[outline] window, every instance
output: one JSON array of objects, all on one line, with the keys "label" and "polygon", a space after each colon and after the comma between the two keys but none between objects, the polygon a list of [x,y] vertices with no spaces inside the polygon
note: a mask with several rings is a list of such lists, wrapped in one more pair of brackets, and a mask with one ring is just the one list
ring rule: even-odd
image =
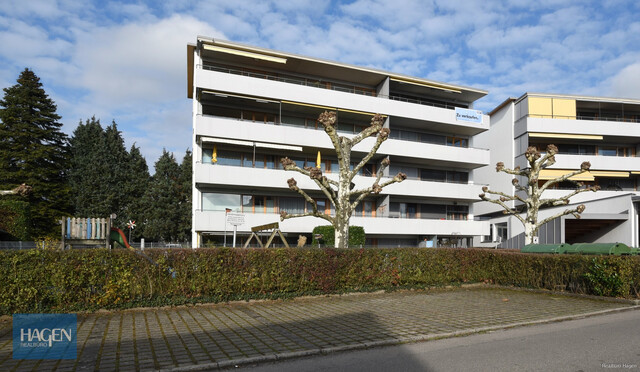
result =
[{"label": "window", "polygon": [[447,178],[446,182],[455,183],[468,183],[468,174],[467,172],[447,171]]},{"label": "window", "polygon": [[447,137],[447,144],[448,146],[459,147],[464,147],[464,148],[468,147],[468,141],[466,138],[454,137]]},{"label": "window", "polygon": [[394,177],[397,173],[402,172],[406,174],[408,178],[413,179],[418,179],[419,177],[419,169],[415,167],[411,167],[402,165],[402,166],[395,165],[394,166],[393,161],[389,167],[389,174]]},{"label": "window", "polygon": [[417,208],[417,204],[415,203],[399,203],[400,214],[400,218],[416,218]]},{"label": "window", "polygon": [[228,208],[235,212],[241,212],[240,199],[241,201],[240,195],[236,194],[203,193],[202,194],[202,210],[207,211],[224,211]]},{"label": "window", "polygon": [[424,181],[440,182],[459,183],[468,183],[468,173],[466,172],[451,171],[427,169],[420,169],[420,179]]},{"label": "window", "polygon": [[443,170],[421,169],[420,174],[420,179],[426,181],[445,182],[446,180],[446,172]]},{"label": "window", "polygon": [[251,155],[247,154],[243,154],[242,167],[246,167],[251,168],[253,167],[253,160]]},{"label": "window", "polygon": [[237,166],[242,166],[242,154],[240,153],[228,151],[222,151],[218,150],[217,158],[218,160],[217,165]]},{"label": "window", "polygon": [[420,218],[425,219],[445,219],[447,215],[446,214],[446,205],[426,204],[420,204]]},{"label": "window", "polygon": [[289,214],[301,214],[305,212],[305,201],[303,198],[285,197],[279,197],[280,210],[286,211]]},{"label": "window", "polygon": [[425,133],[421,134],[421,141],[425,143],[438,144],[442,145],[446,144],[446,137],[441,135],[429,134]]},{"label": "window", "polygon": [[365,176],[374,176],[376,175],[375,170],[375,165],[373,164],[365,164],[362,168],[362,174]]},{"label": "window", "polygon": [[202,152],[202,163],[204,164],[208,164],[212,163],[212,156],[213,150],[211,149],[203,149]]},{"label": "window", "polygon": [[356,208],[354,212],[353,216],[358,217],[375,217],[376,213],[376,205],[375,201],[367,200],[369,201],[364,201],[359,204]]},{"label": "window", "polygon": [[270,155],[266,155],[265,158],[265,164],[267,169],[278,169],[279,159],[276,159],[276,156]]},{"label": "window", "polygon": [[447,208],[447,219],[450,220],[467,220],[468,216],[468,206],[464,205],[448,205]]}]

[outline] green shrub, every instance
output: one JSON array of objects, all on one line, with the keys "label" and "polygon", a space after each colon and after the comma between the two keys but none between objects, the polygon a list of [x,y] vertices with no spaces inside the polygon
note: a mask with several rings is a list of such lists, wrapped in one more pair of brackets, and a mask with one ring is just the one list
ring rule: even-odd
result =
[{"label": "green shrub", "polygon": [[[335,244],[335,231],[334,227],[329,225],[330,226],[318,226],[313,229],[313,236],[312,245],[318,247],[318,240],[315,238],[316,234],[322,234],[323,236],[321,244],[328,247],[333,247]],[[364,246],[365,242],[365,232],[363,227],[359,226],[349,226],[349,247],[360,247]]]},{"label": "green shrub", "polygon": [[31,223],[29,203],[21,200],[8,200],[0,200],[0,240],[31,240]]},{"label": "green shrub", "polygon": [[562,290],[571,292],[631,298],[640,298],[640,256],[613,256],[599,257],[575,255],[538,255],[482,249],[427,249],[413,248],[391,249],[300,249],[294,248],[262,249],[202,248],[197,250],[149,250],[145,251],[158,265],[151,264],[144,258],[126,249],[47,250],[0,251],[0,314],[40,312],[62,312],[142,306],[158,306],[190,303],[265,298],[283,298],[303,295],[404,288],[420,288],[478,282],[485,282],[517,287]]},{"label": "green shrub", "polygon": [[587,284],[592,293],[601,296],[618,296],[623,294],[623,288],[625,284],[623,280],[624,273],[622,273],[619,266],[615,263],[611,263],[606,259],[601,257],[592,259],[587,272],[583,276],[587,279]]}]

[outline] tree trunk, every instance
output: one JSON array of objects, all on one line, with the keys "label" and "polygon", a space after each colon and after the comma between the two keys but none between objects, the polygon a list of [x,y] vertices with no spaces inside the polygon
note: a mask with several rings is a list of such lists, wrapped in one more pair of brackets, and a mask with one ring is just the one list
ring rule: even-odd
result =
[{"label": "tree trunk", "polygon": [[337,218],[335,222],[335,227],[334,225],[335,233],[335,240],[334,242],[335,248],[348,248],[349,236],[349,218]]},{"label": "tree trunk", "polygon": [[525,245],[532,244],[533,244],[534,237],[537,235],[537,230],[534,225],[528,222],[526,222],[524,228],[525,226]]}]

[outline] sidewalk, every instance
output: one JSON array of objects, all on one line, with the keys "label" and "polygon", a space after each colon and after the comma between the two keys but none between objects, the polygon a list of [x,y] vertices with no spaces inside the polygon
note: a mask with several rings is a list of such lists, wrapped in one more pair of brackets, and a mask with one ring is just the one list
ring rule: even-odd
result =
[{"label": "sidewalk", "polygon": [[512,290],[479,287],[436,291],[408,291],[305,298],[282,301],[260,301],[95,313],[78,316],[78,358],[74,360],[12,360],[11,319],[0,322],[0,371],[81,371],[187,370],[210,369],[256,362],[446,337],[526,324],[551,321],[638,307],[625,303]]}]

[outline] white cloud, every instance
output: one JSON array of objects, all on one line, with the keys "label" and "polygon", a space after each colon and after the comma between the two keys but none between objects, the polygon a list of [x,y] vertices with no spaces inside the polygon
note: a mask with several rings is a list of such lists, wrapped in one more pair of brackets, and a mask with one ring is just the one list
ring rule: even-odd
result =
[{"label": "white cloud", "polygon": [[611,85],[611,95],[616,97],[640,99],[640,61],[630,65],[620,71],[612,78]]},{"label": "white cloud", "polygon": [[82,68],[79,84],[89,91],[96,103],[123,107],[135,107],[141,102],[154,102],[161,103],[186,96],[186,46],[188,42],[194,42],[197,35],[202,34],[218,37],[223,35],[209,25],[187,16],[175,15],[169,18],[146,24],[129,24],[96,29],[92,32],[77,34],[77,42],[73,62]]}]

